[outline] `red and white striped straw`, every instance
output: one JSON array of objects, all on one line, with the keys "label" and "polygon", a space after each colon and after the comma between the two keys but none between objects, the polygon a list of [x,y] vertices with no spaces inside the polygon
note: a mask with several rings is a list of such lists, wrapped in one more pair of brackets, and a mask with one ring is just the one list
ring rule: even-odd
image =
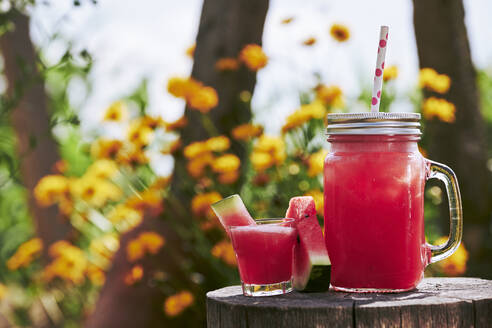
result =
[{"label": "red and white striped straw", "polygon": [[386,50],[388,37],[388,26],[381,26],[380,33],[376,66],[372,96],[371,103],[371,112],[378,112],[380,105],[381,95],[383,80],[383,70],[384,72]]}]

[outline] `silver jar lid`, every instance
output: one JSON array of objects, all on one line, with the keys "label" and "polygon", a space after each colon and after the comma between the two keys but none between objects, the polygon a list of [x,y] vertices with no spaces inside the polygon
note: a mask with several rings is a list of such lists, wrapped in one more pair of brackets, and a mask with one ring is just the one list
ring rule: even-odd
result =
[{"label": "silver jar lid", "polygon": [[363,113],[337,113],[327,114],[327,135],[358,135],[362,134],[367,135],[421,135],[420,128],[420,121],[421,115],[418,113],[404,113],[368,112]]}]

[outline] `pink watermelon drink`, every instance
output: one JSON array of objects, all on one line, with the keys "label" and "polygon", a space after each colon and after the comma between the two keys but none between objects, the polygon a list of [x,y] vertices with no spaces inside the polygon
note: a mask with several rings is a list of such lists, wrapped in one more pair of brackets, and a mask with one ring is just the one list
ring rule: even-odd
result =
[{"label": "pink watermelon drink", "polygon": [[328,138],[332,145],[332,150],[325,160],[324,177],[324,205],[326,245],[333,265],[332,276],[332,285],[337,289],[406,290],[414,288],[422,278],[424,269],[428,262],[429,251],[425,244],[423,210],[424,173],[424,159],[419,152],[415,140],[408,136],[345,135]]},{"label": "pink watermelon drink", "polygon": [[211,206],[227,233],[230,235],[229,230],[229,226],[241,226],[254,225],[256,224],[254,220],[249,213],[239,195],[234,194],[222,200],[211,205]]},{"label": "pink watermelon drink", "polygon": [[293,285],[296,290],[307,292],[317,292],[328,291],[330,284],[330,278],[331,264],[326,247],[321,228],[318,222],[314,199],[310,196],[292,197],[285,217],[294,218],[298,236],[295,249],[293,279]]},{"label": "pink watermelon drink", "polygon": [[[296,230],[292,225],[293,219],[266,219],[257,221],[258,225],[238,226],[229,226],[230,233],[237,259],[241,280],[243,284],[243,291],[245,295],[254,296],[281,294],[291,290],[291,285],[293,262],[293,253],[297,235]],[[274,290],[277,285],[278,289]]]}]

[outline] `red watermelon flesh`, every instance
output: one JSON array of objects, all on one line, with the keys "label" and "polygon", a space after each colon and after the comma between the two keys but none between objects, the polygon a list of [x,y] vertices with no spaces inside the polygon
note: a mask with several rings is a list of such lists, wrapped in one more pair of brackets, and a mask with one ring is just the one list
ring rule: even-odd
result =
[{"label": "red watermelon flesh", "polygon": [[329,290],[331,264],[326,247],[321,228],[317,219],[314,199],[310,196],[292,197],[285,217],[294,219],[298,233],[298,243],[296,244],[294,260],[293,284],[296,289],[300,291],[310,291],[317,292]]}]

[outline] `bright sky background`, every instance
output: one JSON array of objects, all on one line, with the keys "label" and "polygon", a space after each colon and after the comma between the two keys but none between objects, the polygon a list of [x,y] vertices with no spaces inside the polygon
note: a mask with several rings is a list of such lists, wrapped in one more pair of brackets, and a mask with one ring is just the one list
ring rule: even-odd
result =
[{"label": "bright sky background", "polygon": [[[299,106],[298,94],[315,85],[313,72],[319,72],[324,83],[340,85],[347,96],[350,109],[356,111],[362,109],[354,100],[363,85],[369,86],[372,82],[377,50],[377,41],[380,25],[388,25],[390,29],[386,64],[398,65],[400,73],[395,86],[402,95],[416,83],[418,64],[412,21],[412,2],[408,0],[401,1],[381,0],[368,1],[348,0],[344,1],[308,0],[271,0],[263,38],[265,52],[270,56],[270,64],[258,74],[258,81],[253,100],[253,109],[256,121],[265,125],[267,132],[278,133],[285,117]],[[149,82],[150,113],[162,115],[166,120],[174,120],[182,115],[184,103],[166,93],[165,88],[168,78],[175,75],[188,76],[193,62],[185,54],[185,50],[194,43],[202,4],[202,0],[99,0],[96,6],[82,0],[82,6],[74,8],[68,0],[50,0],[51,6],[39,5],[33,10],[32,31],[34,40],[43,48],[48,59],[55,63],[66,47],[64,40],[48,43],[49,36],[57,32],[76,49],[86,49],[94,56],[95,64],[90,76],[94,91],[88,94],[79,81],[73,81],[69,86],[72,104],[79,110],[83,129],[89,130],[98,125],[105,109],[112,102],[131,93],[145,77]],[[492,66],[492,24],[489,17],[492,12],[492,2],[487,0],[465,0],[466,18],[473,59],[478,68],[487,68]],[[331,39],[328,30],[335,21],[349,26],[351,33],[350,42],[339,44]],[[410,104],[403,101],[394,105],[393,110],[400,111],[412,110]],[[313,47],[304,47],[301,42],[312,35],[319,40]],[[296,19],[289,25],[279,24],[282,19],[293,15]],[[279,119],[272,120],[272,114]]]}]

